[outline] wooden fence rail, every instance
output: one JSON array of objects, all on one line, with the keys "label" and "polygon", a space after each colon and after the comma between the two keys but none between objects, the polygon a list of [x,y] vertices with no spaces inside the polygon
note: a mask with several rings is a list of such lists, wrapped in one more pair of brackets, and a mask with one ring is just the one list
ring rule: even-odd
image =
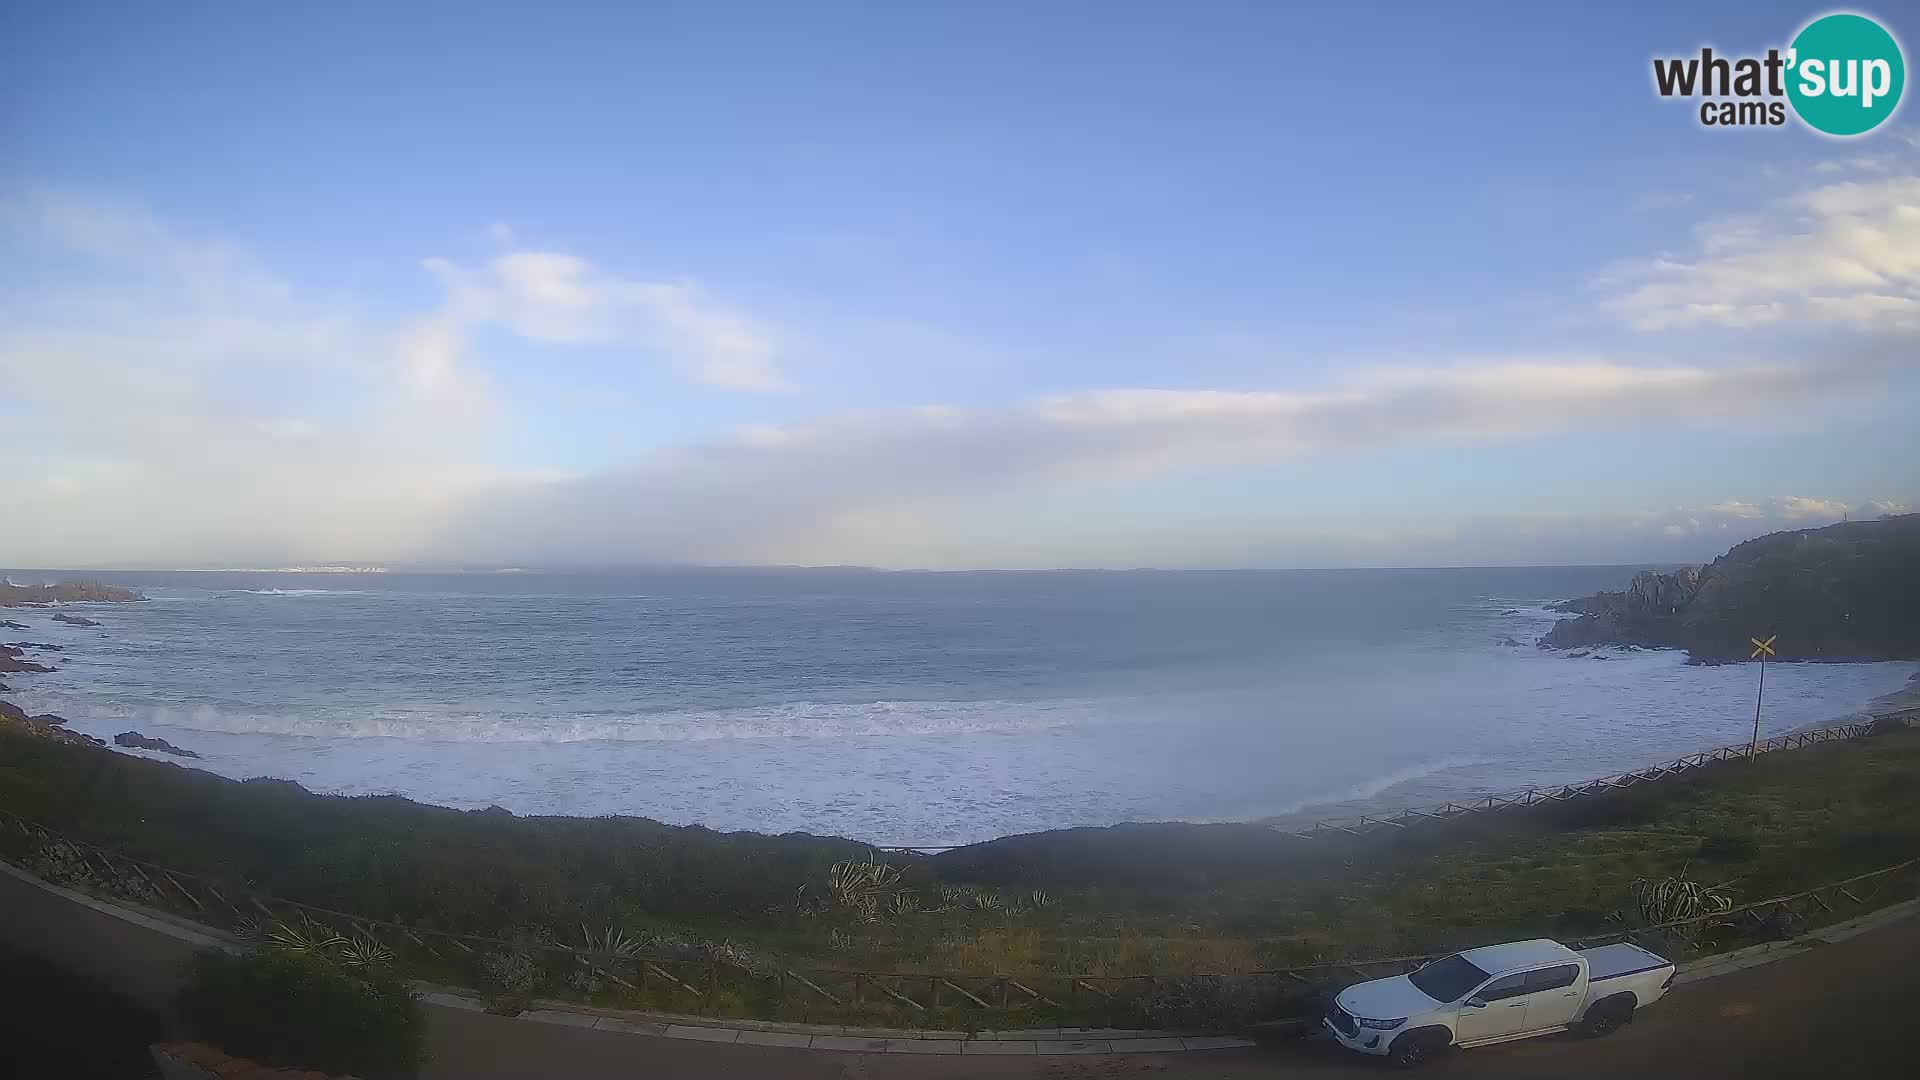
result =
[{"label": "wooden fence rail", "polygon": [[[1363,834],[1388,829],[1401,829],[1432,823],[1602,794],[1690,771],[1719,762],[1743,759],[1749,755],[1748,742],[1705,750],[1630,771],[1562,785],[1537,786],[1414,808],[1405,808],[1374,814],[1318,819],[1305,826],[1277,822],[1269,827],[1282,834],[1311,840]],[[1762,754],[1863,737],[1876,729],[1876,721],[1863,721],[1775,736],[1752,745],[1752,752]],[[961,845],[875,844],[878,850],[909,854],[925,854],[958,849]],[[1884,721],[1920,724],[1920,709],[1880,717]]]}]

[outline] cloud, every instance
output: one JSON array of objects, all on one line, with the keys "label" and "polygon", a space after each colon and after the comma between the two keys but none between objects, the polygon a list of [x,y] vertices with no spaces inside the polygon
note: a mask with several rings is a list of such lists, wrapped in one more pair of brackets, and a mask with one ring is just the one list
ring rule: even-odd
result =
[{"label": "cloud", "polygon": [[[1742,328],[1785,323],[1843,324],[1865,329],[1909,331],[1920,328],[1920,177],[1909,154],[1902,174],[1833,184],[1800,193],[1772,207],[1768,214],[1722,217],[1696,228],[1694,253],[1629,262],[1613,268],[1599,279],[1610,309],[1643,332],[1702,325]],[[1849,167],[1888,169],[1883,159],[1862,159]]]},{"label": "cloud", "polygon": [[879,525],[905,538],[971,501],[1012,492],[1095,491],[1147,476],[1405,446],[1515,439],[1551,432],[1728,424],[1873,384],[1873,366],[1649,367],[1604,362],[1535,360],[1423,368],[1384,368],[1307,391],[1114,389],[1045,397],[1001,408],[927,407],[850,413],[804,423],[763,427],[663,452],[630,467],[499,491],[465,505],[441,538],[437,549],[461,561],[615,562],[641,560],[787,561],[850,541],[871,562],[892,537],[859,539]]},{"label": "cloud", "polygon": [[425,265],[446,287],[448,316],[466,325],[499,324],[537,342],[579,345],[625,345],[659,353],[704,384],[743,390],[776,390],[785,384],[772,360],[773,348],[769,335],[744,314],[716,301],[692,282],[625,279],[603,273],[587,260],[561,253],[516,250],[470,267],[440,257],[426,260]]},{"label": "cloud", "polygon": [[1844,500],[1828,497],[1772,496],[1748,500],[1729,500],[1710,505],[1618,512],[1480,515],[1421,539],[1422,549],[1438,560],[1481,565],[1516,564],[1548,558],[1569,563],[1699,563],[1711,560],[1740,542],[1773,532],[1818,527],[1848,519],[1861,520],[1904,511],[1900,503],[1875,499],[1851,506]]},{"label": "cloud", "polygon": [[[0,226],[37,260],[24,288],[0,297],[0,450],[11,467],[0,562],[21,565],[199,564],[354,560],[500,563],[677,561],[938,563],[947,565],[1495,561],[1552,544],[1606,560],[1596,538],[1697,546],[1749,527],[1835,515],[1829,499],[1753,500],[1623,522],[1506,515],[1476,527],[1323,520],[1302,505],[1280,533],[1168,520],[1129,537],[1063,529],[1045,537],[994,515],[1007,500],[1126,493],[1144,481],[1392,448],[1447,447],[1596,430],[1615,436],[1798,415],[1817,402],[1878,391],[1902,356],[1856,349],[1841,358],[1762,364],[1542,354],[1380,364],[1315,384],[1202,389],[1113,386],[976,406],[930,405],[848,411],[733,430],[571,476],[531,475],[497,463],[496,435],[518,419],[470,341],[491,326],[548,347],[555,363],[572,347],[632,348],[659,354],[707,383],[759,389],[780,385],[768,330],[688,282],[623,279],[567,253],[509,250],[475,263],[428,260],[444,296],[416,311],[376,316],[351,300],[306,297],[242,250],[119,205],[44,193],[0,201]],[[1715,256],[1749,250],[1769,235],[1765,222],[1727,221],[1700,235]],[[1866,194],[1830,192],[1818,204],[1843,214],[1882,204]]]},{"label": "cloud", "polygon": [[0,408],[13,416],[0,441],[8,468],[6,558],[18,564],[139,560],[178,563],[284,557],[317,550],[363,553],[418,547],[452,506],[498,478],[480,462],[497,413],[485,375],[466,361],[456,338],[433,324],[391,327],[342,305],[299,301],[289,286],[228,245],[175,230],[132,207],[37,192],[0,203],[0,220],[20,251],[42,256],[53,269],[10,296],[0,314]]}]

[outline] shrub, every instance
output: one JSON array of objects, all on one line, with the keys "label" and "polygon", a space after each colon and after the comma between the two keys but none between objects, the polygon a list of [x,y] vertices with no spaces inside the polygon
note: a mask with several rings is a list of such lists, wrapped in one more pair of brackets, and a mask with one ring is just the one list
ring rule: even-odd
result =
[{"label": "shrub", "polygon": [[238,955],[209,949],[196,956],[191,979],[181,998],[181,1011],[193,1038],[219,1047],[227,1052],[277,1066],[349,1073],[377,1080],[415,1076],[424,1055],[425,1019],[414,993],[403,979],[377,968],[345,969],[324,955],[264,947]]},{"label": "shrub", "polygon": [[489,1011],[504,1015],[516,1015],[529,1007],[534,995],[543,985],[542,973],[532,955],[518,948],[508,948],[484,954],[480,960],[481,981],[489,1002]]},{"label": "shrub", "polygon": [[1702,837],[1698,850],[1699,857],[1714,862],[1738,862],[1752,859],[1757,849],[1751,834],[1731,831],[1716,831]]},{"label": "shrub", "polygon": [[1734,905],[1724,886],[1704,886],[1697,882],[1679,877],[1669,877],[1660,879],[1638,878],[1631,885],[1634,901],[1643,922],[1649,925],[1657,925],[1729,910]]},{"label": "shrub", "polygon": [[1145,1014],[1155,1026],[1170,1030],[1229,1031],[1240,1030],[1255,1022],[1273,1017],[1278,1011],[1279,1003],[1272,987],[1259,985],[1255,979],[1227,976],[1196,975],[1158,980],[1145,1004]]}]

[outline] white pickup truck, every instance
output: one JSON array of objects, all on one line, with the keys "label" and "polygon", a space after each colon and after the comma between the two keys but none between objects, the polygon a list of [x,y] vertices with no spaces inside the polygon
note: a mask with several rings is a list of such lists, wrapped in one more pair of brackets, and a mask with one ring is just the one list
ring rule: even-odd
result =
[{"label": "white pickup truck", "polygon": [[1638,946],[1623,942],[1577,952],[1547,938],[1477,948],[1435,960],[1406,975],[1360,983],[1340,991],[1323,1022],[1343,1046],[1364,1053],[1389,1057],[1396,1066],[1412,1067],[1450,1047],[1474,1047],[1568,1030],[1605,1035],[1631,1020],[1635,1010],[1660,999],[1673,984],[1673,963]]}]

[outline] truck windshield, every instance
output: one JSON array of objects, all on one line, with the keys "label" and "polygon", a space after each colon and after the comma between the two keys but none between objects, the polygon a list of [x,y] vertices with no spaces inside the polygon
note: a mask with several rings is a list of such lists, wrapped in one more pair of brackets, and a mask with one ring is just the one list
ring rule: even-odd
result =
[{"label": "truck windshield", "polygon": [[1460,954],[1454,954],[1426,965],[1408,975],[1408,979],[1424,994],[1442,1003],[1450,1003],[1460,999],[1488,978],[1488,973],[1480,969]]}]

